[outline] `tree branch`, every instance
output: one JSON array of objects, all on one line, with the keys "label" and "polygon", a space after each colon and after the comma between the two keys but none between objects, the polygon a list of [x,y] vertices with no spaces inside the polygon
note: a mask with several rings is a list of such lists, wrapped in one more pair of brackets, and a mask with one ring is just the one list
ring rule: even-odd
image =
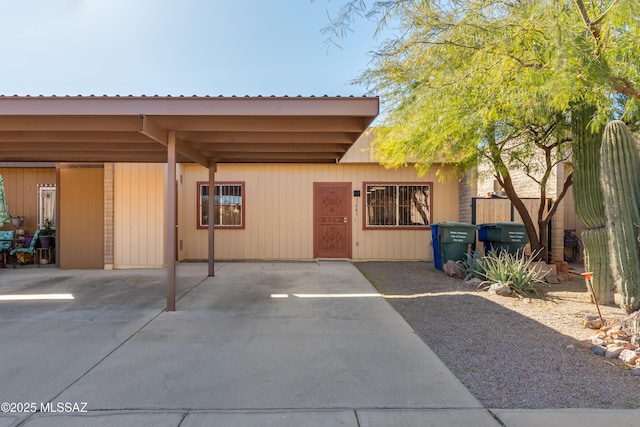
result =
[{"label": "tree branch", "polygon": [[552,207],[547,213],[545,220],[548,218],[552,218],[556,212],[558,206],[565,196],[573,183],[573,171],[566,177],[561,193],[557,197],[555,202]]},{"label": "tree branch", "polygon": [[640,90],[635,89],[632,85],[630,81],[624,78],[618,77],[612,77],[613,87],[616,92],[630,96],[640,100]]},{"label": "tree branch", "polygon": [[[580,13],[582,19],[588,30],[590,31],[596,42],[600,42],[601,35],[600,31],[596,24],[596,22],[592,22],[589,17],[585,6],[583,0],[575,0],[575,3]],[[600,17],[599,20],[600,21],[603,17]]]},{"label": "tree branch", "polygon": [[601,16],[594,21],[593,22],[594,25],[596,25],[602,22],[611,9],[619,3],[619,0],[613,0],[611,4],[609,6],[601,15]]}]

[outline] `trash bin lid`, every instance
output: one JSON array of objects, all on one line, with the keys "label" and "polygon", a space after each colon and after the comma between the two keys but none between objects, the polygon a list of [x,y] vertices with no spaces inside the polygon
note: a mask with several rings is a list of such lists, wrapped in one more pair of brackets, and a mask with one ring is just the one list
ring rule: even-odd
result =
[{"label": "trash bin lid", "polygon": [[437,234],[441,244],[450,243],[475,243],[477,226],[473,224],[469,224],[460,222],[442,222],[437,224]]},{"label": "trash bin lid", "polygon": [[[498,222],[494,223],[485,223],[480,225],[479,239],[482,241],[505,242],[511,242],[528,243],[529,241],[525,226],[523,223],[508,222]],[[491,232],[487,232],[487,230],[492,230]]]},{"label": "trash bin lid", "polygon": [[478,225],[461,222],[441,222],[433,224],[432,224],[440,227],[447,228],[453,227],[470,228],[476,230],[478,229]]}]

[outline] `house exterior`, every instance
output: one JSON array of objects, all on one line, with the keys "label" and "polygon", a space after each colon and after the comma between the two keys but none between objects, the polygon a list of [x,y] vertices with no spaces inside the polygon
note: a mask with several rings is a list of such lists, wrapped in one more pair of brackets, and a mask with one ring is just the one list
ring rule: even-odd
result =
[{"label": "house exterior", "polygon": [[56,233],[55,263],[62,269],[166,268],[167,312],[176,310],[176,261],[207,260],[209,276],[215,275],[215,260],[292,260],[333,259],[432,260],[431,223],[463,219],[469,204],[468,190],[455,181],[441,182],[433,172],[420,177],[412,166],[389,171],[372,159],[368,148],[373,135],[365,133],[380,111],[378,97],[266,97],[52,96],[0,96],[0,170],[10,188],[7,194],[11,214],[26,216],[23,228],[32,232],[53,216]]},{"label": "house exterior", "polygon": [[[202,261],[208,259],[208,220],[213,218],[215,230],[215,260],[307,260],[331,258],[358,260],[433,260],[430,223],[459,220],[459,184],[456,180],[441,182],[432,171],[421,177],[413,166],[388,170],[375,160],[369,148],[375,134],[370,129],[355,142],[338,163],[330,164],[219,164],[215,176],[214,198],[217,209],[211,216],[207,209],[209,190],[208,169],[198,164],[179,162],[176,168],[177,222],[175,237],[177,261]],[[58,265],[62,268],[99,268],[114,269],[163,267],[167,264],[164,248],[166,240],[166,200],[167,165],[162,163],[60,163],[51,164],[0,163],[0,172],[7,182],[10,210],[26,216],[24,230],[33,231],[37,225],[38,197],[36,191],[38,184],[58,183],[60,233],[56,239],[74,243],[65,245],[66,254]]]},{"label": "house exterior", "polygon": [[[458,220],[458,182],[440,182],[433,173],[420,177],[414,167],[386,169],[374,161],[368,149],[373,135],[369,132],[359,139],[339,163],[332,165],[230,165],[218,168],[217,179],[222,185],[242,185],[243,196],[242,226],[219,225],[216,230],[216,258],[221,259],[244,259],[307,260],[319,258],[344,258],[358,260],[432,260],[430,224],[434,222]],[[206,170],[193,165],[183,165],[179,172],[183,179],[178,191],[180,200],[179,225],[179,255],[181,260],[206,259],[206,230],[201,228],[201,215],[198,210],[199,187],[206,179]],[[332,235],[336,225],[344,228],[342,235]],[[333,207],[340,211],[334,215],[330,212]]]}]

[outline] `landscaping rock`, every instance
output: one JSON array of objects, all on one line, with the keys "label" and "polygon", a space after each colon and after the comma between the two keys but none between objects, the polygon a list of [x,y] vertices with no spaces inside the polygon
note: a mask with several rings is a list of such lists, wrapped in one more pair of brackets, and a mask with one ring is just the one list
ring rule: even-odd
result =
[{"label": "landscaping rock", "polygon": [[[583,327],[593,329],[599,329],[603,326],[598,315],[591,315],[589,314],[584,316],[583,321]],[[599,333],[598,338],[604,338],[604,334],[600,335]]]},{"label": "landscaping rock", "polygon": [[635,347],[640,347],[640,311],[639,311],[629,316],[629,317],[626,321],[631,333],[630,341]]},{"label": "landscaping rock", "polygon": [[607,350],[605,354],[605,358],[610,359],[614,359],[618,357],[625,348],[621,346],[615,345],[611,345],[613,346],[607,347]]},{"label": "landscaping rock", "polygon": [[607,349],[604,347],[600,345],[593,345],[591,349],[593,350],[591,351],[597,355],[604,356],[606,353]]},{"label": "landscaping rock", "polygon": [[[632,343],[630,338],[631,332],[630,321],[632,316],[623,320],[609,322],[604,326],[600,328],[596,334],[592,336],[591,340],[593,353],[606,357],[608,359],[618,359],[637,370],[640,370],[640,348]],[[583,325],[587,326],[591,324],[599,323],[599,319],[594,315],[586,315],[583,320]]]},{"label": "landscaping rock", "polygon": [[544,279],[547,283],[552,284],[556,284],[560,283],[560,282],[559,278],[555,275],[551,273],[550,273],[546,275],[545,275]]},{"label": "landscaping rock", "polygon": [[494,294],[501,296],[507,296],[511,295],[512,292],[509,286],[509,285],[501,283],[492,283],[488,290],[489,293]]},{"label": "landscaping rock", "polygon": [[583,339],[579,341],[579,344],[582,349],[583,348],[588,349],[592,347],[593,345],[592,341],[589,339]]},{"label": "landscaping rock", "polygon": [[617,357],[624,362],[630,364],[635,364],[636,360],[640,357],[636,352],[635,350],[626,349],[619,353],[621,354]]},{"label": "landscaping rock", "polygon": [[543,261],[539,261],[531,264],[530,269],[534,271],[539,279],[545,279],[549,275],[557,276],[557,266],[554,264],[548,264]]},{"label": "landscaping rock", "polygon": [[464,285],[470,288],[477,288],[482,284],[482,280],[478,278],[475,277],[468,280],[464,281]]},{"label": "landscaping rock", "polygon": [[464,277],[464,273],[460,267],[452,260],[450,260],[445,263],[442,270],[449,276],[452,277],[462,278]]}]

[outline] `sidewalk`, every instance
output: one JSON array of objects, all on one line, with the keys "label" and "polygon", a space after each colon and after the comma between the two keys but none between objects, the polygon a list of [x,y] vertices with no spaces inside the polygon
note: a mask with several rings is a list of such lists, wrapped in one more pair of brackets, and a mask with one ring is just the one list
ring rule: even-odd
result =
[{"label": "sidewalk", "polygon": [[13,409],[24,412],[0,414],[0,426],[190,426],[207,425],[240,426],[482,426],[601,425],[605,422],[618,426],[637,425],[640,410],[620,411],[583,410],[545,411],[489,410],[482,407],[350,262],[321,262],[315,263],[218,263],[216,277],[206,278],[206,264],[182,264],[178,266],[177,312],[165,313],[164,270],[106,271],[65,271],[50,268],[0,270],[0,296],[41,295],[58,298],[70,295],[74,299],[0,300],[0,339],[3,363],[0,367],[0,402],[14,402]]}]

